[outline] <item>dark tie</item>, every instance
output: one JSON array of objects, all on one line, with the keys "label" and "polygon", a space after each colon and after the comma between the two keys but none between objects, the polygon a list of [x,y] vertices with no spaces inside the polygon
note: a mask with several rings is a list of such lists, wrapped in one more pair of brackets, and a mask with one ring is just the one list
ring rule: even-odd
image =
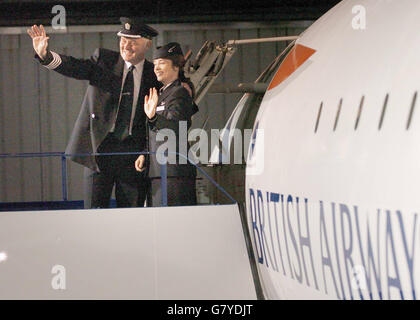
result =
[{"label": "dark tie", "polygon": [[114,136],[121,141],[127,137],[129,133],[129,126],[131,118],[132,109],[133,103],[134,83],[133,74],[133,70],[136,66],[131,66],[126,76],[123,89],[121,95],[120,103],[117,118],[114,132]]}]

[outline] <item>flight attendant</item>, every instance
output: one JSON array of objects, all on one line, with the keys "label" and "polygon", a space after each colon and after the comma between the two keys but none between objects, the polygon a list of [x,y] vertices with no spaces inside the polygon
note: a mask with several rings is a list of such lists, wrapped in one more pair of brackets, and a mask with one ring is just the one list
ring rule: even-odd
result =
[{"label": "flight attendant", "polygon": [[[182,71],[185,63],[181,47],[178,43],[173,42],[157,49],[153,57],[154,69],[157,79],[163,86],[158,92],[156,88],[150,89],[149,95],[145,97],[144,108],[149,128],[148,151],[153,152],[160,151],[159,147],[163,145],[167,146],[172,141],[176,146],[166,148],[170,151],[180,152],[179,140],[180,132],[179,128],[183,126],[189,129],[191,125],[191,118],[198,110],[188,90],[181,83],[187,82]],[[139,156],[135,163],[136,170],[141,172],[147,168],[151,184],[151,206],[160,206],[162,202],[161,193],[161,165],[167,160],[167,204],[171,206],[196,205],[196,189],[195,184],[196,168],[183,158],[177,155],[150,154],[147,167],[145,155]],[[168,129],[177,137],[164,142],[162,138],[167,136]],[[184,157],[188,156],[188,148]]]}]

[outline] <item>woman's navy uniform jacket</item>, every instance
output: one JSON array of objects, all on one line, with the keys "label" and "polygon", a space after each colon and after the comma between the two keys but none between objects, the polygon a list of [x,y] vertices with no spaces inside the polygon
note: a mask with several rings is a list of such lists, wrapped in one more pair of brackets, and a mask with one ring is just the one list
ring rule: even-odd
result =
[{"label": "woman's navy uniform jacket", "polygon": [[[182,153],[187,158],[189,149],[188,144],[188,130],[191,125],[191,118],[198,110],[191,97],[188,91],[182,86],[181,81],[177,79],[160,93],[155,116],[148,120],[149,132],[148,146],[150,152],[157,152],[159,147],[165,151]],[[168,155],[167,174],[168,177],[194,177],[197,169],[184,158],[172,155],[172,158],[176,157],[176,163],[170,162],[171,154]],[[161,176],[160,165],[154,153],[149,156],[148,174],[150,178],[157,178]],[[180,147],[180,124],[186,128],[185,135],[181,137],[182,141]],[[165,138],[165,141],[157,141],[158,132],[163,136],[170,135],[171,139]],[[171,141],[175,142],[175,146],[169,146]],[[165,129],[169,129],[174,133],[168,133]]]}]

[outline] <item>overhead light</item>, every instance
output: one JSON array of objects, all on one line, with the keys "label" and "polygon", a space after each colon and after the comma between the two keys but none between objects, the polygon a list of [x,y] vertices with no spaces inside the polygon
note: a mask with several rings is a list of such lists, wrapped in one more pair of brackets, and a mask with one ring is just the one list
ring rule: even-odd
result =
[{"label": "overhead light", "polygon": [[0,252],[0,262],[2,262],[6,261],[8,257],[6,252]]}]

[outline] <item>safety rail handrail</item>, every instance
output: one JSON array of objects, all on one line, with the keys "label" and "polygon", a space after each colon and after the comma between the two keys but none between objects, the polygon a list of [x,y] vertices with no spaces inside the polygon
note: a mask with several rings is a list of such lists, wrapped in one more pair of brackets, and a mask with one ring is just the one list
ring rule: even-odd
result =
[{"label": "safety rail handrail", "polygon": [[[54,152],[32,153],[1,153],[0,158],[28,158],[51,157],[61,157],[62,165],[62,191],[63,201],[68,201],[67,194],[67,171],[66,158],[69,157],[100,156],[123,155],[144,155],[157,154],[157,152],[144,151],[140,152],[129,152],[107,153],[88,153],[68,154],[64,152]],[[197,168],[211,183],[234,203],[238,202],[221,186],[201,168],[197,164],[193,162],[186,156],[180,153],[168,151],[161,154],[175,154],[182,157]],[[162,190],[162,205],[167,206],[167,174],[166,168],[167,164],[161,164],[161,171],[162,181],[161,179],[162,186],[166,186]]]}]

